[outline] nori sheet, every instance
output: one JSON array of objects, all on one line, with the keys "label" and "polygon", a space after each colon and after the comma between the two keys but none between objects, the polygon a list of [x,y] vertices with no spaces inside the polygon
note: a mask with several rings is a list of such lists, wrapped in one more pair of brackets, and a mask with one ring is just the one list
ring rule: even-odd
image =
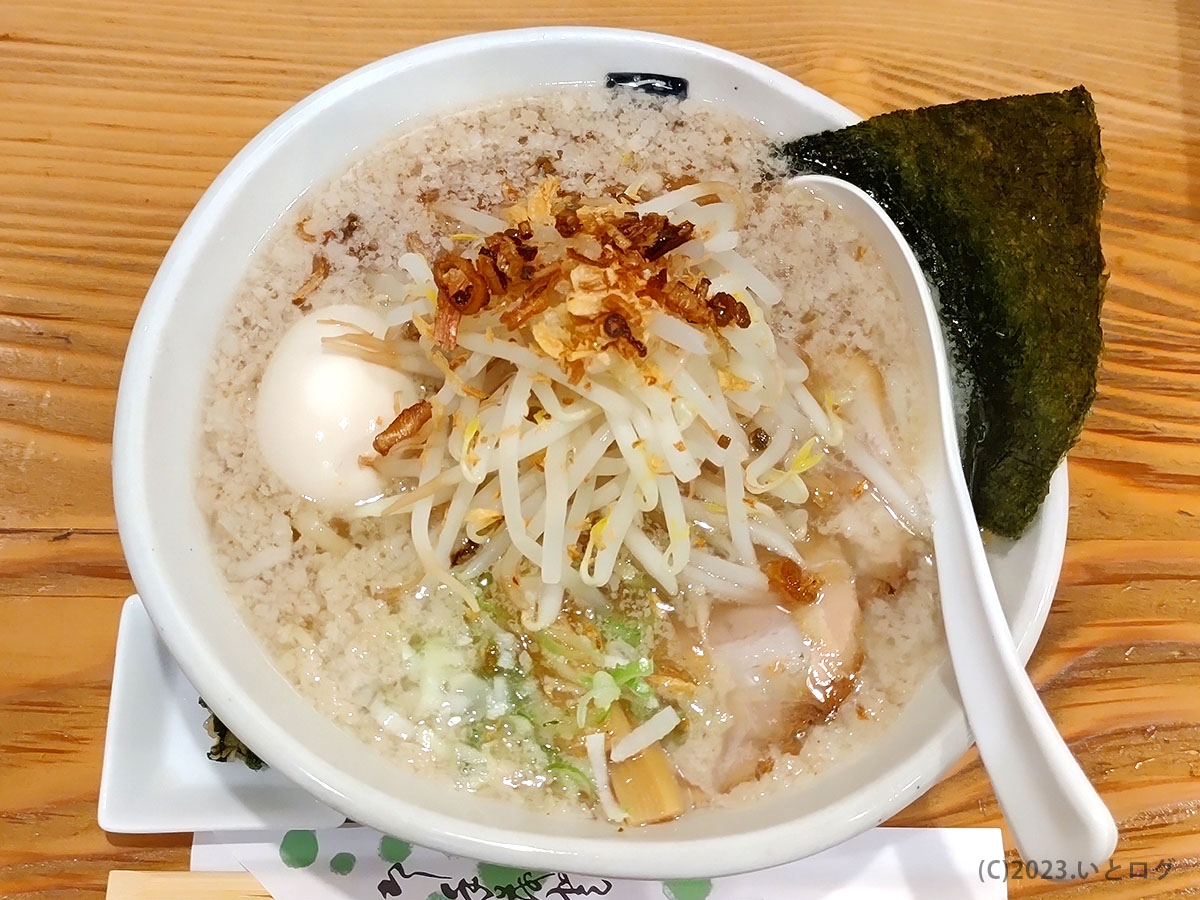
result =
[{"label": "nori sheet", "polygon": [[207,754],[209,759],[216,762],[227,762],[240,761],[252,770],[260,770],[266,767],[265,762],[235,735],[214,715],[201,697],[198,704],[210,713],[204,724],[206,731],[213,740],[213,744]]},{"label": "nori sheet", "polygon": [[884,114],[843,129],[802,137],[779,147],[791,174],[818,173],[842,178],[869,192],[891,216],[912,247],[938,295],[953,362],[966,375],[965,422],[960,423],[965,472],[980,525],[1002,536],[1017,537],[1028,526],[1046,495],[1051,474],[1078,436],[1094,395],[1102,336],[1099,315],[1106,278],[1099,237],[1103,166],[1098,127],[1090,94],[1081,86],[1068,91],[973,101]]}]

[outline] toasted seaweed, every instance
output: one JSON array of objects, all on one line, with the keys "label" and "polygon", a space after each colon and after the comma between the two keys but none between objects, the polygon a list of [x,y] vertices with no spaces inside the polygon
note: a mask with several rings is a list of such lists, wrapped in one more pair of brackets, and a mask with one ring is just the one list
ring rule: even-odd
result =
[{"label": "toasted seaweed", "polygon": [[[205,729],[213,740],[213,744],[207,755],[209,759],[218,762],[242,761],[249,769],[257,771],[267,766],[263,760],[251,750],[238,738],[211,712],[205,723]],[[202,698],[198,702],[206,710],[210,709]]]},{"label": "toasted seaweed", "polygon": [[606,88],[626,88],[635,90],[657,97],[673,97],[680,100],[687,99],[689,83],[686,78],[661,74],[630,72],[609,72],[606,77]]},{"label": "toasted seaweed", "polygon": [[840,177],[866,190],[889,213],[913,248],[940,300],[941,316],[960,381],[961,437],[965,472],[979,523],[1001,536],[1018,537],[1030,523],[1046,495],[1053,470],[1078,437],[1094,395],[1102,336],[1099,315],[1106,278],[1099,237],[1103,166],[1098,126],[1090,93],[1082,86],[1067,91],[950,104],[881,115],[844,129],[802,137],[778,148],[792,174],[819,173]]}]

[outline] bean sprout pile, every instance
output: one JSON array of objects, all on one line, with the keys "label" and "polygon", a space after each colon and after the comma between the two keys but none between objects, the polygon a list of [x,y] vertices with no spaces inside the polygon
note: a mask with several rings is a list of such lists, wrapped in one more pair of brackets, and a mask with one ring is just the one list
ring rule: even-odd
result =
[{"label": "bean sprout pile", "polygon": [[559,617],[565,592],[584,601],[600,597],[620,575],[620,560],[630,559],[672,596],[689,586],[734,602],[767,589],[759,553],[795,560],[807,526],[805,473],[843,439],[838,418],[806,389],[807,367],[793,350],[777,340],[763,314],[781,298],[780,290],[736,252],[746,204],[733,188],[719,182],[691,184],[640,202],[636,183],[614,197],[587,198],[564,193],[552,177],[500,217],[452,203],[437,208],[460,227],[434,261],[410,252],[375,282],[390,298],[386,338],[352,330],[328,341],[334,348],[401,369],[430,386],[420,403],[401,411],[367,463],[390,475],[400,488],[360,509],[363,515],[408,515],[414,547],[429,585],[444,584],[473,608],[477,597],[469,582],[488,571],[521,586],[529,602],[524,624],[530,631],[547,627]]}]

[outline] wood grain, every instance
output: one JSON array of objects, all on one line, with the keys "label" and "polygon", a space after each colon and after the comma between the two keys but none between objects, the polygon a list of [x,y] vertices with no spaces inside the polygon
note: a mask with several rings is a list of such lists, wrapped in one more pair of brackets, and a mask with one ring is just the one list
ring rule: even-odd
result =
[{"label": "wood grain", "polygon": [[107,900],[198,900],[269,900],[270,896],[249,874],[229,873],[204,873],[113,871],[108,879]]},{"label": "wood grain", "polygon": [[[1087,84],[1095,96],[1109,169],[1103,238],[1112,278],[1103,314],[1106,342],[1095,409],[1071,460],[1071,537],[1058,596],[1030,669],[1055,719],[1120,819],[1122,881],[1061,885],[1025,880],[1010,883],[1011,896],[1158,898],[1200,894],[1200,266],[1200,8],[1191,0],[889,2],[662,0],[658,3],[430,0],[356,0],[324,6],[292,0],[209,0],[203,4],[154,0],[7,0],[0,8],[0,623],[0,896],[52,898],[97,897],[111,868],[185,868],[185,838],[108,838],[95,827],[94,811],[116,616],[129,584],[113,529],[109,432],[123,350],[141,299],[174,234],[206,185],[252,135],[305,94],[362,63],[423,42],[469,31],[553,23],[605,24],[677,33],[744,53],[804,81],[865,115],[907,106]],[[903,824],[996,824],[1000,816],[975,755],[896,820]],[[1174,865],[1164,879],[1130,877],[1130,861]]]}]

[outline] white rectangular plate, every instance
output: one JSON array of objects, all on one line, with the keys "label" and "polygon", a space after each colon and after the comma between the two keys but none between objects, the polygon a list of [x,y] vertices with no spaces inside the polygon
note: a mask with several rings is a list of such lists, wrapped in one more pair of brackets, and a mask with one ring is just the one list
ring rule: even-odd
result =
[{"label": "white rectangular plate", "polygon": [[336,827],[346,819],[268,768],[254,772],[239,762],[217,763],[205,755],[213,742],[203,727],[206,716],[197,694],[164,646],[136,594],[126,601],[120,619],[99,799],[98,822],[105,831],[117,833],[152,833]]}]

